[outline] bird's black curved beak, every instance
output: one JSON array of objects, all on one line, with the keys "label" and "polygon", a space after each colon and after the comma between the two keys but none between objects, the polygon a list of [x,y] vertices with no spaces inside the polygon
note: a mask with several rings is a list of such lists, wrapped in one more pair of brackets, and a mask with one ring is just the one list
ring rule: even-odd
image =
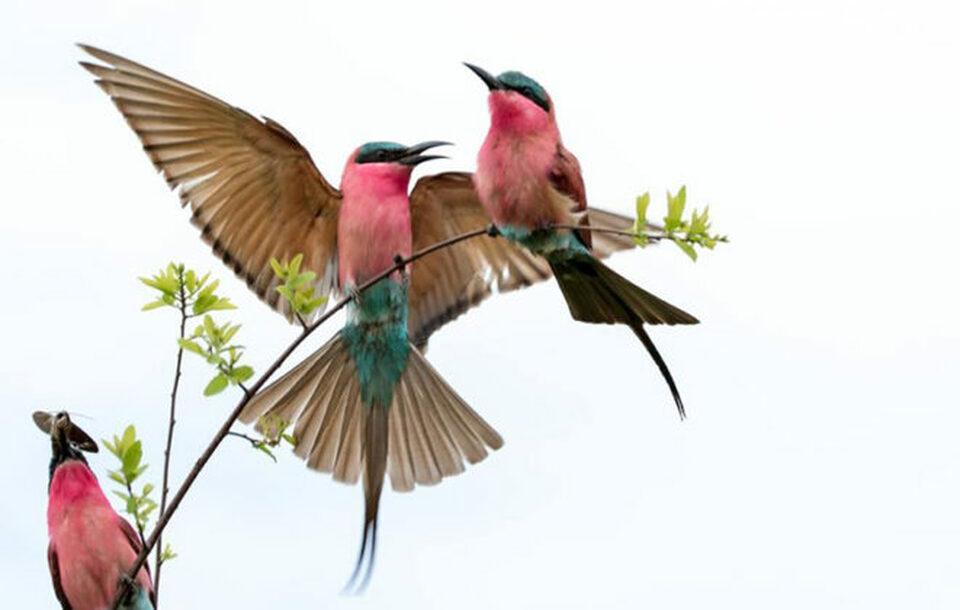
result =
[{"label": "bird's black curved beak", "polygon": [[440,155],[427,155],[419,154],[425,151],[438,146],[451,145],[451,143],[443,141],[426,141],[407,148],[403,155],[396,162],[409,166],[415,166],[423,162],[436,159],[447,158],[446,156]]},{"label": "bird's black curved beak", "polygon": [[470,63],[464,62],[464,65],[476,74],[487,86],[490,91],[499,90],[504,88],[502,84],[499,80],[484,69]]}]

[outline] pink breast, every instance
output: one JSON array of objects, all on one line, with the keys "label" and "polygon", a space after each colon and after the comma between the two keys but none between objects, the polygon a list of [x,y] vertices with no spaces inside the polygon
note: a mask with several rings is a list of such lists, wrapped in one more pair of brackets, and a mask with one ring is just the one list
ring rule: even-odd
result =
[{"label": "pink breast", "polygon": [[[109,504],[94,476],[83,463],[70,461],[62,465],[56,470],[51,486],[48,510],[48,527],[51,546],[56,552],[62,588],[74,610],[101,610],[111,603],[120,574],[134,562],[136,552],[119,524],[119,517]],[[146,570],[141,570],[137,580],[148,589],[151,585]]]}]

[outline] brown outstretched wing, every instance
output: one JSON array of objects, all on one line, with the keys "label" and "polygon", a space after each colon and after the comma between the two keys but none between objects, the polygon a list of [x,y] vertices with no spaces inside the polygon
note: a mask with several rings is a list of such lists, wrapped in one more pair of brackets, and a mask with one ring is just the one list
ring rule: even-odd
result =
[{"label": "brown outstretched wing", "polygon": [[239,275],[256,294],[273,308],[289,316],[288,305],[273,289],[279,284],[269,263],[271,256],[283,261],[303,252],[302,268],[317,272],[316,294],[329,294],[336,281],[336,224],[341,196],[321,175],[307,152],[287,130],[271,119],[261,120],[206,93],[132,61],[83,44],[81,48],[107,65],[81,62],[82,66],[97,77],[96,82],[110,97],[140,139],[147,154],[193,214],[191,219],[218,256]]},{"label": "brown outstretched wing", "polygon": [[[506,292],[528,286],[551,277],[550,267],[545,260],[503,238],[484,236],[471,239],[428,255],[413,263],[411,271],[409,326],[411,341],[422,347],[434,331],[484,300],[495,292]],[[487,226],[491,223],[474,190],[471,173],[451,172],[420,178],[411,194],[411,212],[413,229],[414,251],[462,233]],[[609,256],[612,252],[632,247],[632,239],[598,233],[594,238],[594,253],[601,257]],[[634,224],[632,219],[612,213],[591,209],[588,213],[591,222],[598,226],[627,230]]]},{"label": "brown outstretched wing", "polygon": [[60,603],[63,610],[73,610],[69,602],[62,587],[61,578],[58,561],[58,556],[51,542],[48,546],[48,563],[55,595]]},{"label": "brown outstretched wing", "polygon": [[[430,254],[412,264],[410,279],[410,294],[409,328],[411,340],[420,347],[433,332],[491,295],[494,291],[505,292],[524,287],[551,277],[550,269],[546,261],[502,238],[480,236]],[[411,211],[414,251],[462,233],[487,226],[491,223],[474,191],[471,173],[451,172],[420,178],[411,194]]]}]

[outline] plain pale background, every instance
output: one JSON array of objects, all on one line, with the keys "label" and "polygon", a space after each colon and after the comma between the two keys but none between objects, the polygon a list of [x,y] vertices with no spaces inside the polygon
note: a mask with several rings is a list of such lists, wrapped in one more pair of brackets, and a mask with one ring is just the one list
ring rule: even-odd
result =
[{"label": "plain pale background", "polygon": [[[283,451],[277,465],[233,439],[214,457],[167,532],[179,557],[163,570],[164,608],[346,607],[351,608],[956,608],[960,603],[960,477],[956,247],[960,134],[956,3],[946,2],[679,2],[477,3],[97,2],[56,4],[7,0],[0,11],[0,74],[3,298],[0,302],[0,424],[5,433],[0,483],[0,587],[6,608],[55,608],[45,561],[48,443],[29,420],[33,409],[71,409],[98,439],[133,421],[147,441],[148,479],[157,482],[177,323],[172,312],[138,312],[149,292],[135,280],[175,258],[214,272],[236,304],[250,363],[262,370],[295,334],[212,256],[114,108],[75,61],[85,58],[73,42],[96,44],[173,75],[257,114],[270,115],[296,134],[334,184],[350,151],[365,140],[450,139],[452,159],[425,170],[470,169],[487,127],[484,87],[460,62],[469,60],[495,72],[519,68],[538,79],[554,97],[566,144],[581,158],[591,204],[630,214],[634,195],[650,189],[659,213],[666,191],[687,183],[690,203],[711,205],[716,227],[734,240],[693,265],[672,245],[617,256],[614,267],[702,319],[699,327],[653,330],[685,396],[690,418],[681,424],[658,373],[627,329],[573,324],[553,283],[489,301],[435,336],[429,356],[437,368],[506,437],[505,449],[438,487],[384,496],[377,570],[370,590],[361,599],[338,596],[356,558],[362,513],[361,489],[332,483]],[[198,359],[187,357],[173,471],[177,482],[238,397],[235,391],[207,400],[199,394],[210,373]],[[342,322],[339,318],[308,343],[314,348]],[[91,459],[103,482],[112,458]]]}]

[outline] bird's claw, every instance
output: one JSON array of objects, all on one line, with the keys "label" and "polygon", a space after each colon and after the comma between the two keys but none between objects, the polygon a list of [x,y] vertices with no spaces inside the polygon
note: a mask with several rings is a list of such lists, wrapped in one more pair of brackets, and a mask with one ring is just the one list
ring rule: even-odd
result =
[{"label": "bird's claw", "polygon": [[496,237],[500,235],[500,231],[496,225],[491,223],[486,230],[487,235],[492,237]]},{"label": "bird's claw", "polygon": [[394,264],[397,268],[397,270],[400,274],[402,278],[405,282],[408,278],[405,262],[406,259],[398,253],[394,255],[393,260]]}]

